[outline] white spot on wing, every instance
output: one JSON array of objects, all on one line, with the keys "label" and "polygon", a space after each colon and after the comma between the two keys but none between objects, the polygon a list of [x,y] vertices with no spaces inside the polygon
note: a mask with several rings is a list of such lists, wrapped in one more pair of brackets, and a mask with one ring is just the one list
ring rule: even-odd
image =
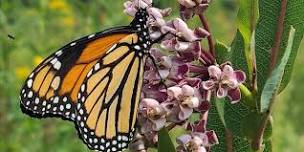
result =
[{"label": "white spot on wing", "polygon": [[94,67],[95,70],[99,70],[100,66],[100,63],[97,63]]},{"label": "white spot on wing", "polygon": [[28,98],[32,98],[33,94],[33,92],[31,90],[28,94]]},{"label": "white spot on wing", "polygon": [[60,50],[56,52],[55,55],[59,56],[62,55],[63,51],[62,53],[62,50]]},{"label": "white spot on wing", "polygon": [[88,39],[95,37],[94,36],[96,35],[94,34],[90,35],[89,34]]},{"label": "white spot on wing", "polygon": [[56,59],[58,58],[53,58],[55,59],[52,59],[50,63],[54,65],[58,60]]},{"label": "white spot on wing", "polygon": [[69,104],[66,104],[66,109],[70,109],[71,108],[71,104],[67,103]]},{"label": "white spot on wing", "polygon": [[35,104],[39,104],[39,98],[36,98],[35,100]]},{"label": "white spot on wing", "polygon": [[33,83],[33,80],[31,79],[30,78],[27,82],[28,89],[29,88],[31,88]]},{"label": "white spot on wing", "polygon": [[58,103],[59,101],[59,97],[55,97],[53,101],[54,103]]},{"label": "white spot on wing", "polygon": [[71,46],[75,46],[76,44],[76,42],[74,42],[69,45]]},{"label": "white spot on wing", "polygon": [[54,65],[54,67],[57,71],[58,70],[61,68],[61,62],[57,61]]},{"label": "white spot on wing", "polygon": [[140,50],[141,49],[139,45],[137,45],[133,47],[137,50]]}]

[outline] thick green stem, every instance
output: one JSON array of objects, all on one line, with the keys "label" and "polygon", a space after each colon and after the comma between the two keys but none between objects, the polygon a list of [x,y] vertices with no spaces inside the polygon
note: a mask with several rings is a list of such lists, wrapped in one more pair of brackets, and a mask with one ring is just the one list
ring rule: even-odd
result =
[{"label": "thick green stem", "polygon": [[242,94],[242,98],[243,98],[246,105],[250,106],[250,107],[255,109],[257,107],[256,102],[252,93],[245,85],[241,84],[240,86],[240,90]]}]

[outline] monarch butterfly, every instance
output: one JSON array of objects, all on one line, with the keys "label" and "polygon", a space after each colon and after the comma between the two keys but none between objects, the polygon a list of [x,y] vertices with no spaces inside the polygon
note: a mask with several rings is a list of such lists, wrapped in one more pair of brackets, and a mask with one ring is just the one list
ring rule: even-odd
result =
[{"label": "monarch butterfly", "polygon": [[33,117],[43,118],[48,117],[60,117],[74,122],[80,137],[87,145],[91,149],[102,151],[120,151],[126,148],[134,136],[137,111],[141,93],[145,60],[149,55],[149,49],[153,43],[149,35],[147,26],[148,14],[146,9],[139,9],[134,19],[129,26],[124,26],[110,29],[81,38],[66,45],[44,60],[33,72],[27,79],[21,91],[21,99],[20,106],[23,112]]}]

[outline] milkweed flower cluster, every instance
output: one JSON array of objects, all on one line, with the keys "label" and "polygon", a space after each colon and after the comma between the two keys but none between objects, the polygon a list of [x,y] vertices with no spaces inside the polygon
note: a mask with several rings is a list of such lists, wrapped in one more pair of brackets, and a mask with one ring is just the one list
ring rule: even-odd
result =
[{"label": "milkweed flower cluster", "polygon": [[[241,97],[239,86],[245,81],[246,77],[243,71],[239,70],[234,70],[230,63],[225,63],[218,65],[213,55],[202,47],[201,40],[212,35],[204,27],[189,28],[186,21],[190,19],[195,15],[202,15],[209,5],[210,0],[178,0],[181,18],[176,18],[168,21],[165,18],[170,15],[171,8],[161,9],[152,7],[152,0],[131,0],[124,3],[126,15],[134,16],[138,9],[142,8],[146,8],[149,15],[148,24],[151,39],[156,39],[165,35],[158,45],[151,48],[150,53],[154,61],[147,59],[145,67],[144,82],[142,89],[142,97],[138,111],[138,120],[140,127],[139,132],[130,146],[131,151],[145,151],[148,145],[156,145],[158,139],[157,132],[164,127],[170,129],[177,125],[183,126],[189,133],[176,138],[178,145],[175,149],[179,152],[201,152],[210,151],[211,147],[219,142],[214,131],[206,129],[207,118],[211,100],[211,95],[220,98],[228,97],[232,104],[239,102]],[[195,123],[191,123],[187,120],[196,112],[200,117]]]}]

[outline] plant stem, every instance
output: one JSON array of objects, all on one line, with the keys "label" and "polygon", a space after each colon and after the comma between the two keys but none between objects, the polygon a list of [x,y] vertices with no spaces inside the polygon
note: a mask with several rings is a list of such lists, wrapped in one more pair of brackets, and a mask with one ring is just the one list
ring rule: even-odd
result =
[{"label": "plant stem", "polygon": [[212,55],[214,58],[215,56],[214,43],[212,37],[208,23],[204,15],[202,14],[203,13],[199,14],[199,17],[202,24],[205,30],[211,34],[207,37],[208,41],[209,51]]},{"label": "plant stem", "polygon": [[[284,29],[284,21],[286,13],[287,5],[287,0],[282,0],[281,3],[281,10],[280,15],[278,21],[277,30],[276,32],[274,44],[271,50],[271,61],[269,69],[269,76],[271,73],[274,69],[276,65],[282,39],[282,37]],[[259,129],[257,130],[257,134],[255,138],[252,142],[252,148],[255,150],[259,150],[262,148],[263,138],[264,132],[269,121],[271,114],[273,110],[273,105],[276,98],[276,95],[274,95],[274,96],[271,100],[268,111],[263,115],[260,125]]]},{"label": "plant stem", "polygon": [[278,21],[274,44],[271,50],[271,59],[269,70],[269,76],[271,72],[272,72],[276,65],[279,52],[280,48],[280,46],[284,29],[284,21],[286,13],[287,5],[287,0],[282,0],[281,3],[281,10],[280,15]]},{"label": "plant stem", "polygon": [[256,109],[257,105],[256,106],[256,102],[253,95],[254,95],[245,85],[241,84],[240,86],[240,90],[242,94],[242,98],[244,98],[244,103],[250,107],[251,108]]},{"label": "plant stem", "polygon": [[267,125],[269,121],[270,116],[270,112],[267,112],[267,114],[263,115],[261,123],[259,128],[257,132],[257,134],[254,140],[252,141],[251,146],[253,150],[259,151],[262,147],[264,133]]},{"label": "plant stem", "polygon": [[256,24],[257,15],[258,15],[256,11],[255,11],[256,9],[255,8],[257,4],[257,0],[251,0],[250,3],[251,3],[250,6],[251,7],[250,10],[251,11],[250,14],[250,32],[252,33],[254,31]]},{"label": "plant stem", "polygon": [[228,129],[226,127],[225,131],[225,135],[226,147],[226,149],[227,147],[226,152],[233,152],[233,137],[232,132]]}]

